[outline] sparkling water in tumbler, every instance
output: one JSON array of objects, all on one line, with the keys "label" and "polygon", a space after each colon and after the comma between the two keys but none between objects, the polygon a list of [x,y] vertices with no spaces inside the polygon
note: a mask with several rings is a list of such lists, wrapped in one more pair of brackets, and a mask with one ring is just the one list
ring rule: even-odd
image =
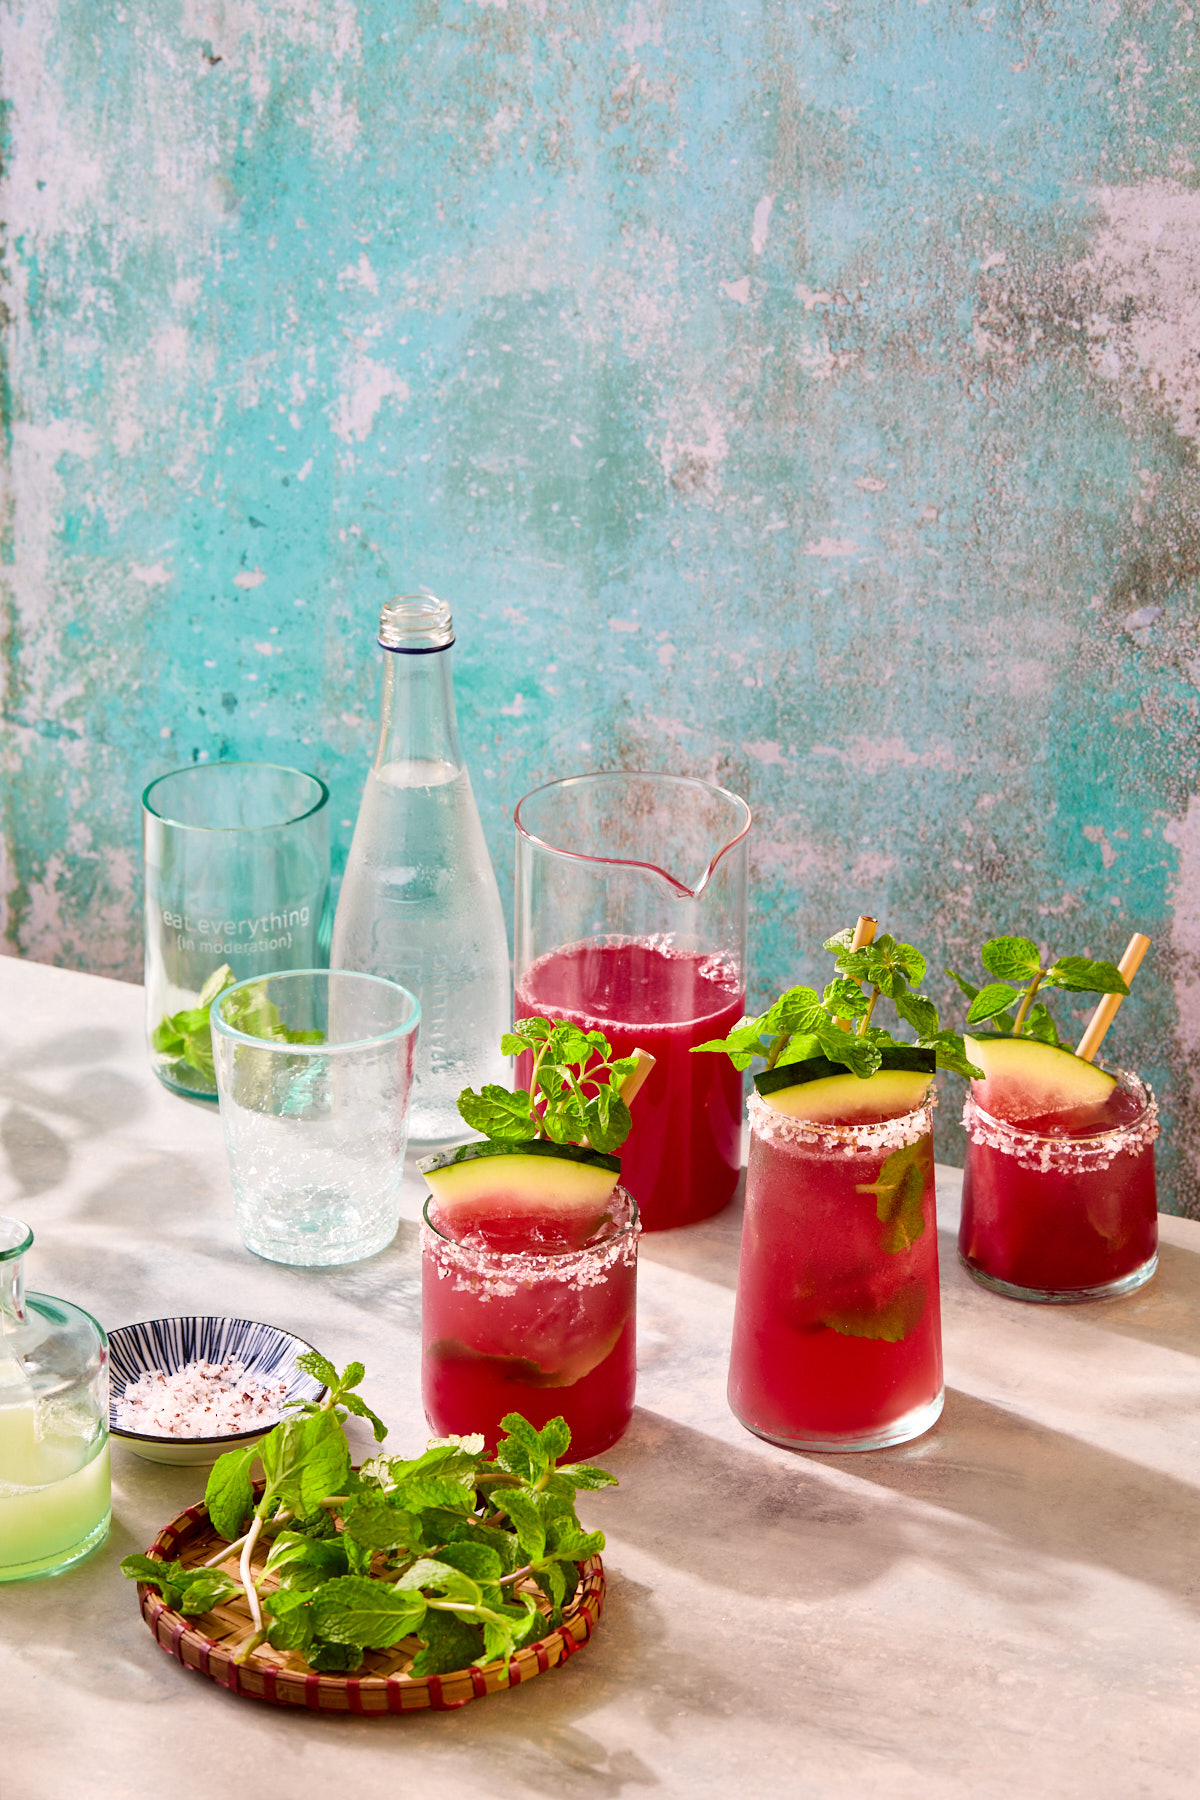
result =
[{"label": "sparkling water in tumbler", "polygon": [[378,640],[385,653],[382,715],[378,751],[366,783],[334,922],[331,966],[386,976],[411,990],[421,1002],[421,1024],[410,1116],[410,1140],[423,1148],[443,1144],[467,1135],[455,1101],[462,1087],[507,1082],[508,1070],[498,1046],[510,1020],[510,964],[501,902],[457,736],[450,663],[454,633],[449,606],[431,595],[395,599],[383,606]]}]

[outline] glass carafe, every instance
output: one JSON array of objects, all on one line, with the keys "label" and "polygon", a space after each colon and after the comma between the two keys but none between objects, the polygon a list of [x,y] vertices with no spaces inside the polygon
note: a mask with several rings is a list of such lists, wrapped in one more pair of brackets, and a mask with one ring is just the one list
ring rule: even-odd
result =
[{"label": "glass carafe", "polygon": [[456,1102],[463,1087],[505,1082],[509,1066],[499,1047],[509,1022],[510,971],[505,918],[457,733],[451,670],[454,629],[450,607],[434,595],[423,594],[387,601],[381,612],[378,642],[385,653],[380,733],[374,764],[368,774],[336,912],[332,944],[332,967],[387,977],[415,994],[422,1009],[409,1121],[413,1147],[432,1148],[467,1136]]},{"label": "glass carafe", "polygon": [[98,1546],[108,1533],[110,1514],[107,1338],[98,1323],[80,1308],[51,1296],[23,1291],[23,1259],[34,1239],[28,1226],[10,1218],[0,1218],[0,1582],[60,1573]]},{"label": "glass carafe", "polygon": [[747,837],[752,819],[745,801],[700,779],[623,771],[557,780],[526,795],[517,806],[515,1013],[563,1017],[603,1031],[620,1055],[638,1045],[658,1059],[633,1108],[634,1127],[622,1151],[622,1184],[634,1195],[647,1231],[682,1225],[710,1216],[731,1199],[739,1171],[743,1081],[727,1057],[689,1054],[693,1046],[725,1035],[744,1013],[746,976]]}]

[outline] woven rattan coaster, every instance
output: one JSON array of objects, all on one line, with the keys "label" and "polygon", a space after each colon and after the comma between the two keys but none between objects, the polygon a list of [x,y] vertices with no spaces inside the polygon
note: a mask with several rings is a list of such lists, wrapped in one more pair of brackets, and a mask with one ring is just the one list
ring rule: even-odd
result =
[{"label": "woven rattan coaster", "polygon": [[[298,1655],[260,1645],[243,1664],[234,1660],[236,1651],[254,1632],[247,1604],[240,1596],[190,1619],[169,1608],[148,1585],[137,1586],[142,1614],[161,1647],[187,1666],[232,1692],[276,1705],[373,1716],[427,1709],[451,1710],[476,1699],[524,1683],[564,1662],[588,1641],[604,1604],[605,1578],[599,1556],[580,1564],[580,1584],[557,1629],[508,1659],[439,1675],[413,1678],[407,1671],[420,1646],[411,1637],[386,1650],[367,1650],[358,1675],[314,1673]],[[157,1536],[148,1554],[194,1567],[211,1560],[226,1541],[214,1529],[203,1503],[179,1513]],[[260,1575],[268,1545],[254,1559]]]}]

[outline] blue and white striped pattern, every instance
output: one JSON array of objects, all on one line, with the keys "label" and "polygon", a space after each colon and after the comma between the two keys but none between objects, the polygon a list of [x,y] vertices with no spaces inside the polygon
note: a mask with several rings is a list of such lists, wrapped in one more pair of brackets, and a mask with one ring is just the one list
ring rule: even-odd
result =
[{"label": "blue and white striped pattern", "polygon": [[[314,1346],[284,1329],[243,1319],[196,1316],[152,1320],[112,1329],[109,1333],[110,1381],[110,1431],[118,1437],[146,1441],[146,1435],[121,1428],[113,1420],[115,1405],[123,1396],[127,1384],[146,1372],[172,1373],[200,1359],[217,1363],[232,1355],[240,1359],[249,1374],[261,1379],[286,1379],[288,1400],[318,1400],[326,1390],[321,1383],[296,1365],[296,1356]],[[261,1424],[247,1432],[176,1440],[196,1444],[219,1442],[230,1445],[264,1435]]]}]

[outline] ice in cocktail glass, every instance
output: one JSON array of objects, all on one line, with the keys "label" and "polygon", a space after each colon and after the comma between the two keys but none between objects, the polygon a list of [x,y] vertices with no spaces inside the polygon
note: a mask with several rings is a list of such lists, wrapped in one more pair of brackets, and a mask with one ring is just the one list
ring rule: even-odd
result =
[{"label": "ice in cocktail glass", "polygon": [[[609,1448],[626,1430],[634,1404],[637,1235],[637,1207],[619,1185],[585,1219],[572,1212],[556,1221],[551,1209],[530,1220],[527,1207],[506,1208],[503,1201],[504,1164],[518,1159],[502,1155],[487,1160],[497,1177],[495,1202],[482,1211],[441,1206],[435,1196],[426,1203],[422,1233],[423,1398],[428,1424],[441,1436],[482,1431],[493,1448],[504,1416],[517,1410],[540,1429],[554,1416],[563,1416],[571,1430],[572,1458],[583,1461]],[[550,1173],[562,1160],[547,1156],[544,1167]]]},{"label": "ice in cocktail glass", "polygon": [[1026,1043],[967,1041],[976,1060],[993,1063],[997,1057],[1048,1065],[1047,1084],[1053,1080],[1056,1062],[1088,1088],[1088,1097],[1073,1094],[1050,1106],[1029,1089],[997,1078],[974,1083],[962,1113],[967,1136],[959,1258],[976,1281],[1012,1297],[1033,1301],[1069,1303],[1125,1294],[1149,1281],[1157,1265],[1157,1212],[1154,1143],[1159,1131],[1157,1106],[1149,1087],[1127,1071],[1110,1074],[1085,1063],[1073,1071],[1062,1061],[1079,1062],[1069,1051]]},{"label": "ice in cocktail glass", "polygon": [[[943,1384],[930,1096],[912,1102],[912,1080],[872,1118],[864,1095],[855,1097],[852,1123],[835,1103],[824,1120],[789,1115],[787,1087],[754,1094],[749,1102],[750,1144],[728,1393],[734,1415],[757,1435],[794,1449],[825,1451],[871,1450],[901,1443],[929,1429],[943,1409]],[[822,1079],[843,1089],[857,1079],[831,1063],[822,1072],[816,1059],[798,1068],[810,1084]],[[914,1085],[919,1096],[932,1079],[933,1055],[928,1055],[928,1074]],[[779,1067],[773,1076],[786,1080],[790,1071]]]}]

